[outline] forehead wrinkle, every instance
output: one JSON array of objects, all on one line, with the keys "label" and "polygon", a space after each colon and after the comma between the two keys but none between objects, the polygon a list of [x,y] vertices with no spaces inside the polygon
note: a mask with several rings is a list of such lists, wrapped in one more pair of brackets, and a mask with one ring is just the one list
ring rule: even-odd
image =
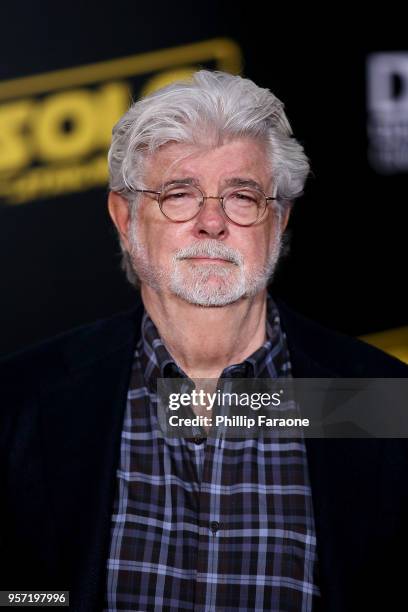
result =
[{"label": "forehead wrinkle", "polygon": [[[165,179],[173,172],[176,165],[195,155],[197,147],[188,144],[172,143],[168,143],[162,146],[165,148],[160,148],[150,155],[148,162],[148,167],[146,174],[153,175],[156,188],[165,184]],[[174,146],[179,147],[185,147],[186,151],[182,154],[175,157],[173,152]],[[187,182],[195,180],[194,177],[187,177]],[[177,176],[173,178],[168,178],[168,181],[172,181],[177,180]],[[162,164],[168,162],[168,165],[162,171],[163,165]],[[156,178],[158,173],[160,179]],[[170,156],[170,160],[165,158]],[[170,151],[168,150],[168,146],[170,147]],[[163,156],[164,160],[160,158]]]},{"label": "forehead wrinkle", "polygon": [[[200,188],[201,184],[200,178],[196,176],[191,176],[191,172],[195,173],[194,169],[187,169],[177,168],[178,164],[183,163],[207,153],[207,147],[200,147],[185,143],[169,143],[169,150],[164,144],[164,149],[156,151],[150,158],[149,170],[155,183],[155,189],[162,188],[170,183],[179,182],[194,185]],[[252,172],[254,168],[247,167],[246,169],[242,168],[242,175],[240,169],[237,169],[237,175],[230,178],[219,178],[220,188],[232,186],[242,187],[244,186],[253,187],[263,190],[268,189],[271,179],[269,176],[267,179],[267,185],[263,186],[263,179],[259,182],[253,177],[258,175]],[[175,151],[179,152],[177,147],[184,147],[184,152],[174,156]],[[164,155],[164,159],[157,159],[157,153],[159,157],[162,152]],[[209,153],[219,148],[217,147],[211,147]],[[167,168],[163,169],[163,162],[168,163]],[[170,156],[166,160],[166,153]],[[253,160],[251,160],[250,166],[253,165]],[[200,174],[202,180],[206,180]],[[188,174],[188,176],[183,176],[183,174]],[[257,177],[259,181],[262,177]],[[233,142],[225,145],[233,144]]]}]

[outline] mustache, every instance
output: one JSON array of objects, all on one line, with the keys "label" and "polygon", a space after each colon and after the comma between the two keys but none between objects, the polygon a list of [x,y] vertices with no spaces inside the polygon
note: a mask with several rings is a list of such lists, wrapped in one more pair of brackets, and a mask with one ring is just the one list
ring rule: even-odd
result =
[{"label": "mustache", "polygon": [[238,266],[242,266],[244,261],[241,253],[237,250],[217,240],[205,239],[207,240],[202,240],[186,247],[177,250],[172,258],[174,262],[194,257],[202,257],[222,259]]}]

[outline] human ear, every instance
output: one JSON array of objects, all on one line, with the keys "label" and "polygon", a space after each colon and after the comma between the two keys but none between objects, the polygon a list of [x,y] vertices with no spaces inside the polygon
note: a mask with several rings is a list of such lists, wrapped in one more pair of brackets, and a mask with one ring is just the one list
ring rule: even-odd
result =
[{"label": "human ear", "polygon": [[287,226],[292,208],[292,202],[287,201],[289,202],[285,202],[283,210],[281,215],[280,226],[281,224],[281,229],[282,235],[285,230]]},{"label": "human ear", "polygon": [[116,192],[112,191],[108,195],[108,209],[112,220],[116,227],[124,247],[129,250],[128,234],[130,218],[130,213],[128,200]]}]

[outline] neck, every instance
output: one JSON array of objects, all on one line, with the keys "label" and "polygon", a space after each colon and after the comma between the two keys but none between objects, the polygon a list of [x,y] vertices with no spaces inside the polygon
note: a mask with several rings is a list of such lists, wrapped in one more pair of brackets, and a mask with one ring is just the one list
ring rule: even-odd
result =
[{"label": "neck", "polygon": [[177,363],[190,378],[209,378],[218,379],[223,370],[230,365],[241,362],[263,344],[266,338],[266,289],[252,298],[243,298],[232,304],[221,307],[205,307],[193,305],[175,296],[157,292],[148,286],[142,285],[142,298],[146,309],[168,350]]}]

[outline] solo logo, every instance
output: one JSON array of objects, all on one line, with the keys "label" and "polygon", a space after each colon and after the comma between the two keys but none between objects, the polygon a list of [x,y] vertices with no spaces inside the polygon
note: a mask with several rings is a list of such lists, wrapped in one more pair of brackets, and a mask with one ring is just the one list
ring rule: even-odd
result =
[{"label": "solo logo", "polygon": [[368,139],[368,155],[370,163],[377,172],[385,174],[394,174],[408,171],[408,52],[385,52],[372,54],[367,58],[367,101],[368,121],[367,125]]},{"label": "solo logo", "polygon": [[230,39],[215,39],[207,41],[43,74],[0,82],[0,197],[3,202],[11,204],[22,203],[106,186],[108,175],[106,155],[110,143],[112,127],[129,106],[131,100],[144,95],[177,79],[187,77],[202,66],[228,71],[235,74],[240,72],[241,56],[239,47]]}]

